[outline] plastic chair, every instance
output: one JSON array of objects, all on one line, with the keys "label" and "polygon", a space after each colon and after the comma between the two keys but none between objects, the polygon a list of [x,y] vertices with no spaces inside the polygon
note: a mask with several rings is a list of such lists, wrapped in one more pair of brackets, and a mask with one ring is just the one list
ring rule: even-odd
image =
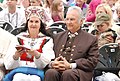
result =
[{"label": "plastic chair", "polygon": [[114,73],[118,75],[118,71],[120,70],[120,51],[119,44],[117,43],[108,43],[110,44],[106,44],[99,48],[99,52],[100,56],[99,58],[99,62],[97,66],[94,71],[93,81],[95,81],[95,77],[98,76],[100,76],[104,70],[104,72],[110,72]]},{"label": "plastic chair", "polygon": [[4,21],[0,21],[0,27],[5,30],[9,32],[14,35],[18,35],[24,27],[25,24],[24,24],[20,27],[18,28],[14,28],[12,24],[8,22]]},{"label": "plastic chair", "polygon": [[92,24],[92,22],[87,22],[83,23],[83,24],[81,28],[82,29],[87,32],[89,31],[89,28]]},{"label": "plastic chair", "polygon": [[48,33],[53,36],[53,35],[66,30],[67,28],[66,29],[66,24],[62,21],[57,21],[59,22],[54,22],[47,30]]}]

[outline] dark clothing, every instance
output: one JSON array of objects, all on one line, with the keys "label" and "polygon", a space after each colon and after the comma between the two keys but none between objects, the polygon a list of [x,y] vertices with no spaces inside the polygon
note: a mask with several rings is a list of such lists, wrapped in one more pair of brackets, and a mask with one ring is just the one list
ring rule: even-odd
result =
[{"label": "dark clothing", "polygon": [[[115,43],[117,36],[116,32],[114,30],[110,29],[107,30],[107,31],[100,33],[99,32],[99,31],[95,29],[96,30],[94,30],[91,32],[92,34],[97,36],[98,38],[98,46],[100,47],[106,44],[111,43]],[[114,41],[109,41],[105,39],[108,37],[108,36],[112,38],[113,40]]]},{"label": "dark clothing", "polygon": [[[59,73],[55,70],[54,69],[50,69],[46,72],[45,77],[45,81],[90,81],[92,80],[93,72],[93,71],[96,66],[98,62],[98,55],[99,57],[98,50],[98,45],[97,38],[94,36],[80,29],[78,32],[77,30],[78,34],[79,35],[76,35],[72,43],[72,46],[70,48],[71,51],[67,51],[67,53],[64,49],[66,48],[66,43],[68,36],[68,32],[69,32],[68,30],[57,34],[54,38],[54,49],[56,57],[58,57],[62,55],[62,56],[66,58],[69,63],[76,63],[77,65],[78,66],[74,69],[65,70],[63,73]],[[56,78],[58,79],[55,79]]]},{"label": "dark clothing", "polygon": [[57,14],[52,14],[52,18],[54,22],[58,21],[62,21],[62,18]]},{"label": "dark clothing", "polygon": [[[116,41],[117,35],[115,31],[111,29],[109,29],[103,33],[106,33],[112,32],[112,35],[111,33],[113,40],[114,38],[114,43]],[[95,30],[92,31],[91,34],[95,35],[99,34],[99,31],[95,29]],[[107,35],[108,34],[106,34],[106,35]]]}]

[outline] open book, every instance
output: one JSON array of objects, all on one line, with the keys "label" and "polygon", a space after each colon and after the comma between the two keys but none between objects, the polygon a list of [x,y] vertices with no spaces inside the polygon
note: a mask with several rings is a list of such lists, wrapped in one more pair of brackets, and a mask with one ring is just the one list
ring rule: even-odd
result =
[{"label": "open book", "polygon": [[24,45],[16,45],[15,49],[16,47],[17,50],[21,50],[19,49],[24,50],[30,50],[31,48]]}]

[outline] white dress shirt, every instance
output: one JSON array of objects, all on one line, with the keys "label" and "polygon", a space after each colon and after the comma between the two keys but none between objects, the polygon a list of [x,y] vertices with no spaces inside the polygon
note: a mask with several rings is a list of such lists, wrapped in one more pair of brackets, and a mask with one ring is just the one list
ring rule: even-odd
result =
[{"label": "white dress shirt", "polygon": [[22,24],[26,22],[25,13],[23,9],[17,8],[16,7],[16,12],[12,14],[8,12],[8,8],[4,9],[0,12],[0,21],[3,21],[11,23],[11,24],[14,30],[16,26],[18,29]]}]

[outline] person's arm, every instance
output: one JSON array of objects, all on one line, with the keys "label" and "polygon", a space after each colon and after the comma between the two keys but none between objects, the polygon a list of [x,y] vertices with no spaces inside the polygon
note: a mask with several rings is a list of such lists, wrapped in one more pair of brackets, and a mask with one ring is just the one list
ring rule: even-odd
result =
[{"label": "person's arm", "polygon": [[53,49],[53,39],[51,39],[43,46],[41,55],[40,56],[38,59],[34,59],[34,61],[37,67],[41,69],[44,69],[46,66],[47,65],[50,63],[51,59],[54,59],[55,57],[55,55]]},{"label": "person's arm", "polygon": [[[16,47],[17,43],[14,38],[14,41],[11,41],[10,45],[4,58],[4,64],[6,69],[11,69],[15,68],[19,66],[19,58],[12,56],[15,54],[16,50],[15,45]],[[17,40],[17,39],[16,38],[16,40]]]},{"label": "person's arm", "polygon": [[90,44],[89,48],[85,49],[87,51],[85,53],[87,56],[83,58],[80,58],[76,60],[75,61],[77,65],[77,68],[80,69],[88,71],[93,71],[93,70],[96,66],[98,62],[99,53],[98,52],[98,42],[97,37],[94,37],[94,39],[89,38],[91,39],[88,40],[92,42],[88,43]]}]

